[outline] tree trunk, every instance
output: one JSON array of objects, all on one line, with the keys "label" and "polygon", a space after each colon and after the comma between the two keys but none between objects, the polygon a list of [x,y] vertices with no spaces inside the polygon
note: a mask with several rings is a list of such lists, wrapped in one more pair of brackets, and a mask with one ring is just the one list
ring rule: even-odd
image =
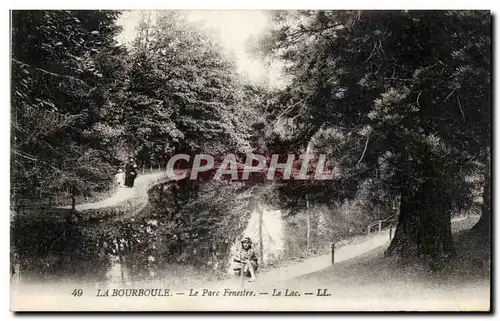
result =
[{"label": "tree trunk", "polygon": [[[76,197],[74,191],[71,195],[71,210],[65,215],[66,223],[69,224],[72,222],[77,215],[76,206]],[[66,234],[66,231],[65,232]]]},{"label": "tree trunk", "polygon": [[439,171],[446,168],[445,164],[439,162],[439,158],[434,157],[429,147],[425,143],[416,150],[418,159],[411,160],[407,155],[402,163],[411,168],[411,176],[404,175],[401,182],[400,195],[401,195],[399,221],[394,236],[389,247],[386,251],[387,256],[395,255],[404,258],[415,258],[420,257],[429,258],[431,262],[435,262],[438,257],[454,255],[451,231],[451,196],[446,185],[446,173]]},{"label": "tree trunk", "polygon": [[403,186],[401,192],[400,214],[398,224],[394,236],[389,247],[386,251],[386,255],[390,256],[395,255],[405,258],[421,256],[429,256],[432,260],[442,255],[447,256],[454,254],[451,230],[451,207],[447,193],[442,186],[437,185],[438,179],[426,179],[416,191],[412,191],[408,186]]},{"label": "tree trunk", "polygon": [[484,181],[482,197],[483,199],[483,203],[481,207],[481,216],[479,220],[472,229],[478,232],[485,236],[490,236],[491,208],[491,180],[489,171],[487,170],[484,174]]},{"label": "tree trunk", "polygon": [[416,205],[414,197],[406,188],[402,188],[400,204],[400,214],[398,220],[398,222],[394,236],[385,254],[389,256],[394,255],[405,256],[410,255],[416,251],[417,249],[420,237],[419,235],[418,218],[415,214]]},{"label": "tree trunk", "polygon": [[422,229],[422,246],[420,250],[420,254],[429,255],[432,257],[453,255],[454,251],[451,230],[451,202],[448,194],[444,189],[444,187],[431,181],[425,185],[429,188],[423,191],[425,194],[425,205],[421,214],[423,217],[421,229]]},{"label": "tree trunk", "polygon": [[[306,251],[308,254],[311,248],[311,227],[310,212],[309,195],[307,194],[305,195],[306,199],[306,247]],[[306,154],[311,154],[312,152],[312,148],[311,141],[312,143],[311,139],[308,143],[306,150]]]},{"label": "tree trunk", "polygon": [[163,205],[163,200],[165,192],[165,187],[166,183],[162,184],[160,184],[159,187],[159,192],[158,203],[161,205]]},{"label": "tree trunk", "polygon": [[309,199],[307,194],[306,197],[306,252],[309,252],[311,247],[311,236],[310,238],[311,232],[311,223],[310,218]]},{"label": "tree trunk", "polygon": [[263,223],[263,209],[259,206],[257,206],[257,208],[259,215],[259,224],[258,228],[259,240],[260,249],[259,247],[260,263],[262,265],[264,265],[264,254],[263,237],[262,229]]}]

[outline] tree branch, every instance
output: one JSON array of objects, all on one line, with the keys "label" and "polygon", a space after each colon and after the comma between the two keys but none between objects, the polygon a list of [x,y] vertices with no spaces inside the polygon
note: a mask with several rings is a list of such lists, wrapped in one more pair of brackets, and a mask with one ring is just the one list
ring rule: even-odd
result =
[{"label": "tree branch", "polygon": [[367,138],[365,145],[364,150],[360,158],[356,164],[355,166],[357,166],[361,162],[364,157],[367,150],[367,148],[369,141],[370,136],[368,133]]},{"label": "tree branch", "polygon": [[422,93],[422,91],[420,91],[417,97],[416,101],[419,108],[421,111],[421,105],[420,107],[419,99]]},{"label": "tree branch", "polygon": [[447,96],[444,101],[445,103],[447,101],[452,94],[456,91],[457,87],[454,87],[454,88]]},{"label": "tree branch", "polygon": [[459,96],[457,96],[457,100],[460,111],[462,115],[463,120],[464,124],[466,122],[465,117],[461,104]]},{"label": "tree branch", "polygon": [[12,61],[22,66],[26,66],[30,68],[31,69],[38,71],[42,73],[50,75],[54,77],[71,79],[83,85],[88,88],[92,88],[91,86],[86,83],[82,80],[68,75],[63,75],[55,73],[36,67],[34,67],[16,59],[12,58]]}]

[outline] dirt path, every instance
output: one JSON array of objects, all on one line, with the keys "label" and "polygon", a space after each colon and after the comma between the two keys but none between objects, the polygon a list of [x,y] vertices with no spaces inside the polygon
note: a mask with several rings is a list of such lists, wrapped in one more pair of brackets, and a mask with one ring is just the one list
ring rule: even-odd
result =
[{"label": "dirt path", "polygon": [[[331,254],[308,258],[301,262],[290,264],[290,265],[266,271],[260,274],[259,279],[259,283],[266,283],[271,280],[278,281],[294,278],[306,274],[321,270],[332,265],[331,258]],[[348,244],[335,250],[335,263],[339,263],[348,260],[352,259],[358,256],[381,246],[389,243],[389,230],[384,230],[380,234],[374,235],[365,241],[357,244]]]},{"label": "dirt path", "polygon": [[[301,262],[293,263],[283,267],[276,268],[266,271],[260,272],[256,285],[260,285],[287,280],[320,271],[327,268],[332,267],[331,254],[308,258]],[[378,234],[373,235],[360,242],[355,242],[346,245],[335,250],[335,261],[334,265],[339,263],[357,258],[382,247],[385,249],[389,244],[389,230],[385,230]],[[470,228],[480,217],[459,217],[452,219],[452,228],[455,233],[461,230]],[[456,224],[466,220],[470,220],[471,224]]]},{"label": "dirt path", "polygon": [[[25,301],[40,302],[35,311],[53,308],[61,309],[61,300],[65,302],[64,308],[80,309],[90,306],[97,311],[113,307],[119,310],[177,310],[181,309],[206,310],[273,310],[292,311],[296,310],[355,311],[449,310],[487,310],[489,306],[489,278],[481,278],[471,275],[470,280],[464,280],[463,276],[471,273],[460,273],[461,277],[442,277],[434,278],[417,266],[409,266],[398,268],[382,255],[390,239],[386,231],[358,244],[348,244],[338,250],[335,264],[331,265],[330,256],[321,256],[307,259],[302,262],[261,273],[257,282],[250,283],[235,277],[228,280],[220,281],[195,280],[189,277],[172,278],[133,282],[128,284],[109,282],[84,285],[79,283],[85,294],[85,299],[72,297],[70,294],[76,283],[58,284],[22,284],[20,289],[12,285],[16,306],[22,307]],[[174,295],[166,299],[142,298],[99,298],[94,295],[98,289],[117,288],[169,288]],[[197,291],[240,291],[243,289],[256,293],[251,300],[240,297],[205,297],[189,297],[192,288]],[[471,228],[477,221],[477,217],[454,219],[452,225],[454,233]],[[300,298],[273,296],[274,292],[287,290],[296,292]],[[327,290],[328,296],[318,298],[317,293]]]},{"label": "dirt path", "polygon": [[[145,174],[138,176],[136,180],[133,188],[118,188],[114,194],[110,197],[104,200],[98,202],[79,204],[76,205],[76,210],[80,211],[84,210],[95,209],[110,207],[118,205],[139,195],[146,193],[151,186],[155,182],[160,178],[165,175],[165,171],[158,171],[151,173]],[[60,207],[63,208],[70,208],[70,206]]]},{"label": "dirt path", "polygon": [[[294,262],[282,267],[259,271],[257,282],[251,283],[236,277],[221,281],[202,281],[189,284],[190,287],[200,287],[223,291],[227,288],[234,289],[242,289],[268,290],[274,287],[301,289],[309,291],[313,288],[325,287],[335,285],[335,291],[343,292],[351,296],[350,300],[365,294],[371,296],[375,294],[386,300],[384,304],[379,304],[378,307],[388,308],[386,304],[390,304],[390,293],[385,290],[385,283],[392,284],[392,292],[396,286],[399,292],[409,297],[418,294],[422,296],[429,295],[429,289],[420,287],[420,283],[403,282],[398,278],[397,281],[391,280],[390,270],[381,258],[383,252],[390,242],[388,229],[378,234],[374,234],[368,237],[362,236],[343,246],[335,249],[335,261],[332,266],[331,254],[307,258],[301,262]],[[140,195],[146,195],[148,190],[166,173],[160,171],[138,176],[134,188],[121,188],[114,195],[103,201],[77,205],[77,210],[95,209],[114,206]],[[452,219],[452,229],[454,233],[469,228],[477,221],[478,217],[462,217]],[[157,286],[158,279],[144,282],[133,282],[135,286],[145,287],[150,286]],[[481,300],[486,296],[485,291],[486,287],[481,285],[479,292]],[[363,306],[356,305],[349,308],[355,310]],[[352,287],[357,288],[354,295],[350,289]],[[470,288],[469,292],[474,293],[475,288]],[[147,205],[147,196],[143,202]],[[112,287],[112,282],[105,285]],[[169,283],[167,279],[160,282]],[[415,290],[410,293],[408,288]],[[171,285],[176,288],[179,284]],[[367,305],[364,309],[371,309]],[[178,287],[181,292],[184,288]],[[408,304],[414,302],[404,301]],[[431,291],[434,295],[437,291]]]},{"label": "dirt path", "polygon": [[[296,262],[280,267],[262,271],[260,272],[257,284],[262,284],[290,279],[322,270],[332,266],[331,254],[307,258],[301,262]],[[114,195],[102,201],[77,205],[76,209],[80,211],[82,210],[95,209],[114,206],[131,199],[139,195],[146,196],[144,199],[144,207],[147,203],[147,192],[159,179],[165,175],[165,171],[159,171],[141,175],[136,179],[134,188],[119,188]],[[389,244],[389,230],[385,230],[378,234],[375,234],[369,237],[362,236],[357,238],[365,239],[359,242],[359,240],[335,249],[335,264],[352,259],[385,245]],[[453,218],[452,223],[458,222],[468,218],[467,217]],[[231,285],[235,280],[228,280]]]},{"label": "dirt path", "polygon": [[[391,259],[386,258],[383,254],[387,246],[385,245],[363,253],[352,259],[341,262],[312,273],[302,275],[285,281],[272,283],[275,288],[289,288],[301,292],[315,292],[319,289],[327,288],[331,296],[323,299],[328,301],[329,310],[352,311],[367,310],[398,311],[405,310],[428,311],[436,310],[459,311],[469,310],[476,311],[489,309],[490,291],[490,277],[484,273],[478,273],[470,263],[480,264],[460,254],[442,271],[431,273],[428,266],[423,262],[412,262],[412,264],[402,265]],[[464,245],[460,239],[461,231],[468,231],[477,221],[479,217],[453,219],[452,227],[458,253],[462,252]],[[292,309],[301,309],[300,304],[308,304],[302,301]],[[317,300],[312,300],[310,304],[318,304]]]},{"label": "dirt path", "polygon": [[[170,286],[178,287],[180,291],[184,287],[204,287],[213,289],[236,288],[266,288],[274,284],[278,284],[284,282],[288,282],[306,275],[311,275],[344,264],[355,264],[359,259],[377,251],[385,250],[390,242],[388,230],[384,230],[379,234],[373,234],[370,236],[360,236],[352,239],[351,242],[335,250],[335,263],[332,265],[330,254],[307,258],[301,262],[292,262],[285,266],[259,271],[257,282],[249,283],[246,278],[243,284],[241,279],[233,275],[224,280],[210,281],[194,278],[186,278],[182,280],[173,279],[160,281],[165,282]],[[464,229],[470,228],[478,219],[478,217],[461,217],[452,219],[452,228],[454,233]],[[141,281],[137,280],[135,281],[127,282],[127,286],[139,286],[141,287],[154,286],[158,280]],[[122,285],[119,273],[109,282],[105,282],[107,286],[117,286]],[[466,225],[460,222],[466,222]]]},{"label": "dirt path", "polygon": [[[139,196],[143,198],[143,203],[141,208],[144,208],[147,204],[147,193],[150,188],[157,184],[159,180],[165,181],[167,179],[165,170],[156,170],[150,173],[139,175],[136,179],[133,188],[118,188],[113,195],[106,199],[98,202],[78,204],[76,206],[76,210],[78,211],[111,207],[115,206]],[[184,173],[189,173],[189,170],[175,170],[176,174],[180,175]],[[63,208],[70,208],[70,206],[64,206]],[[133,212],[136,213],[140,211],[138,210]],[[192,169],[200,169],[195,167]]]}]

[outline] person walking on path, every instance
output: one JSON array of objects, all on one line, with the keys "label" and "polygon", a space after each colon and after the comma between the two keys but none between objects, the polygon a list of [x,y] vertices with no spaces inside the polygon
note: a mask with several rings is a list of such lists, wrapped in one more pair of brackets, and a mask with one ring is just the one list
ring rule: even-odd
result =
[{"label": "person walking on path", "polygon": [[137,176],[137,165],[133,157],[131,157],[126,165],[125,170],[125,186],[131,188],[134,186],[134,182]]},{"label": "person walking on path", "polygon": [[125,174],[121,168],[120,168],[115,176],[115,181],[118,187],[120,188],[124,186],[125,182]]}]

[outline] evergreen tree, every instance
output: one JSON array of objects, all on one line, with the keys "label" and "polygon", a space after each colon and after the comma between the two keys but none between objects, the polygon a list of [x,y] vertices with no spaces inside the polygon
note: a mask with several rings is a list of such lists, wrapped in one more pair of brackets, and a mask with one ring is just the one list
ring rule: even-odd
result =
[{"label": "evergreen tree", "polygon": [[189,24],[181,12],[163,12],[155,14],[154,19],[148,14],[144,15],[138,26],[138,35],[132,46],[129,62],[129,81],[124,88],[127,97],[123,103],[123,114],[124,130],[140,159],[145,161],[162,158],[167,153],[186,153],[203,152],[210,153],[235,152],[248,150],[249,129],[242,112],[238,107],[243,101],[242,87],[237,78],[234,67],[229,58],[224,56],[222,49],[202,32]]},{"label": "evergreen tree", "polygon": [[342,133],[344,141],[326,136],[324,143],[338,147],[346,143],[352,148],[347,154],[336,153],[341,174],[337,189],[345,189],[344,182],[358,183],[369,177],[381,179],[389,194],[401,197],[399,224],[394,238],[387,252],[405,255],[423,254],[436,255],[453,252],[450,227],[451,210],[472,194],[463,178],[476,172],[487,164],[490,129],[490,17],[488,12],[468,11],[309,11],[296,13],[292,18],[280,14],[277,20],[282,24],[265,42],[278,41],[272,48],[287,64],[292,81],[283,94],[286,100],[281,117],[288,118],[294,134],[289,144],[305,147],[320,130],[333,130]]},{"label": "evergreen tree", "polygon": [[76,196],[106,187],[105,180],[109,174],[109,157],[98,141],[91,136],[92,127],[98,118],[100,105],[97,100],[100,94],[97,88],[102,85],[100,71],[92,67],[94,59],[104,50],[114,46],[113,38],[119,30],[115,23],[118,13],[110,11],[13,11],[12,16],[12,132],[11,152],[12,154],[11,171],[12,188],[17,200],[43,195],[50,198],[60,194],[70,195],[73,199],[73,205]]}]

